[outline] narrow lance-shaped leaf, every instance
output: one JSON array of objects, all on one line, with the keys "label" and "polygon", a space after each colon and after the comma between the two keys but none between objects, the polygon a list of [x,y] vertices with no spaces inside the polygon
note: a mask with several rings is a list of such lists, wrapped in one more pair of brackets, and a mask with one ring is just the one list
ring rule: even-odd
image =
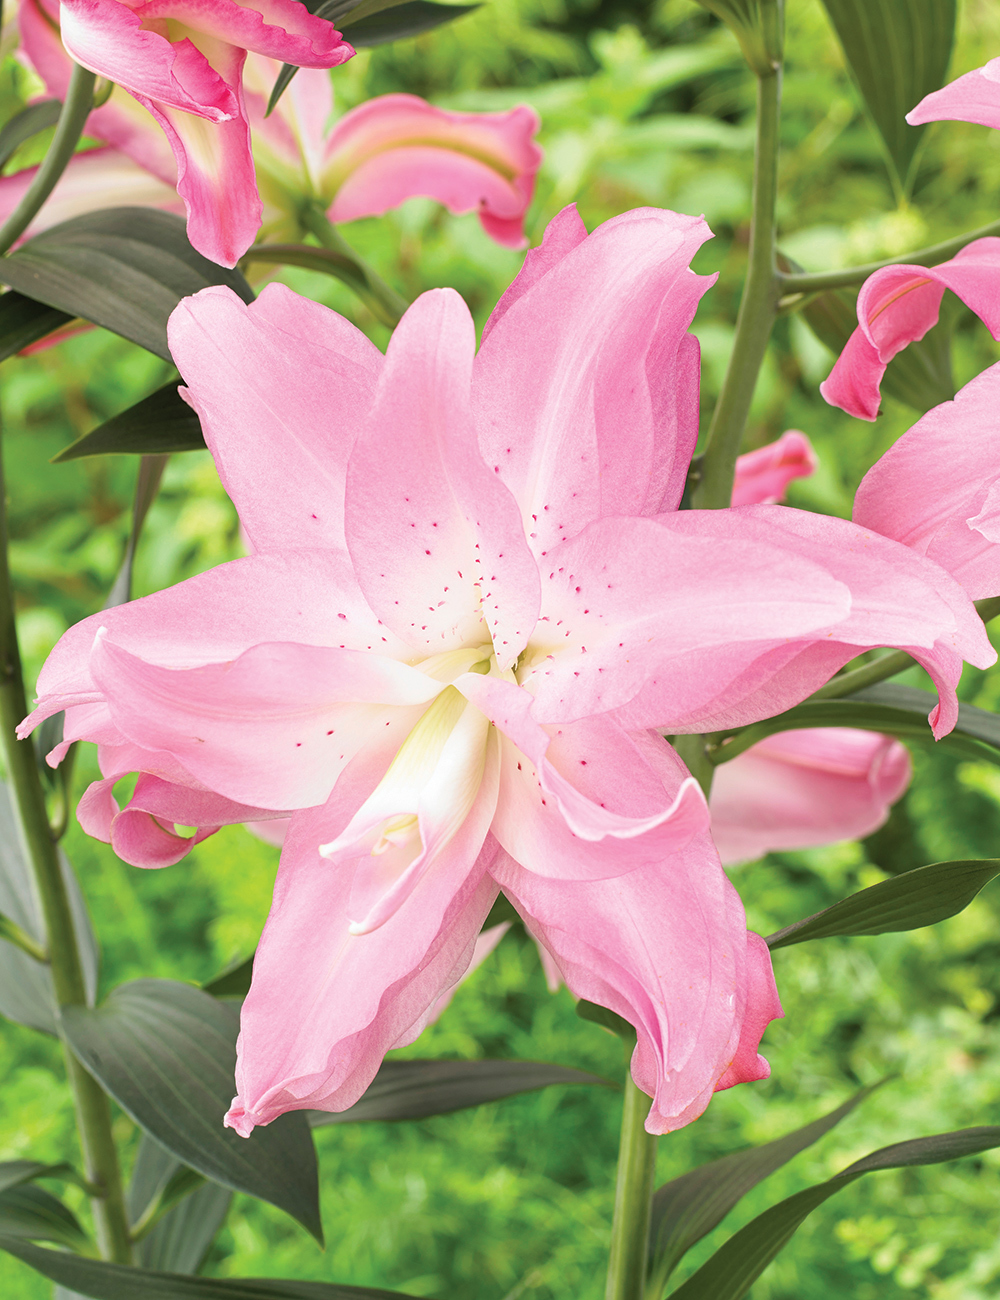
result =
[{"label": "narrow lance-shaped leaf", "polygon": [[0,1163],[0,1192],[39,1178],[53,1178],[70,1182],[85,1188],[85,1179],[68,1163],[49,1164],[28,1160],[16,1160]]},{"label": "narrow lance-shaped leaf", "polygon": [[351,1107],[341,1112],[308,1111],[312,1127],[363,1121],[416,1119],[448,1113],[553,1085],[590,1085],[615,1086],[601,1077],[573,1069],[542,1063],[514,1060],[477,1060],[462,1061],[420,1060],[389,1060],[384,1062],[364,1095]]},{"label": "narrow lance-shaped leaf", "polygon": [[83,457],[110,454],[158,455],[206,448],[198,416],[178,394],[178,377],[146,398],[100,425],[66,447],[51,459],[55,464]]},{"label": "narrow lance-shaped leaf", "polygon": [[0,295],[0,362],[43,338],[75,318],[72,314],[58,310],[14,291],[9,291]]},{"label": "narrow lance-shaped leaf", "polygon": [[687,1251],[713,1229],[751,1189],[831,1130],[878,1087],[880,1083],[862,1090],[827,1115],[774,1141],[723,1157],[689,1171],[659,1188],[652,1199],[650,1242],[651,1267],[647,1296],[659,1298],[670,1275]]},{"label": "narrow lance-shaped leaf", "polygon": [[18,148],[34,135],[55,125],[58,120],[62,106],[58,99],[46,99],[28,106],[9,120],[0,131],[0,171],[6,165]]},{"label": "narrow lance-shaped leaf", "polygon": [[28,1183],[0,1192],[0,1234],[28,1239],[54,1241],[76,1251],[85,1250],[90,1246],[89,1239],[72,1213],[60,1200],[43,1189]]},{"label": "narrow lance-shaped leaf", "polygon": [[336,250],[296,244],[262,244],[253,246],[244,257],[243,262],[262,262],[279,265],[294,265],[333,276],[346,284],[380,321],[393,329],[408,305],[399,297],[397,308],[391,312],[372,285],[365,267],[350,255]]},{"label": "narrow lance-shaped leaf", "polygon": [[254,295],[239,271],[223,268],[194,251],[187,238],[185,222],[180,216],[150,208],[115,208],[90,213],[70,219],[36,235],[0,261],[0,282],[53,308],[101,325],[170,361],[166,335],[166,321],[180,299],[213,284],[227,285],[249,303]]},{"label": "narrow lance-shaped leaf", "polygon": [[0,1235],[0,1248],[24,1262],[46,1277],[94,1300],[415,1300],[412,1296],[397,1292],[324,1283],[276,1279],[205,1278],[129,1267],[88,1259],[83,1259],[35,1246],[10,1236]]},{"label": "narrow lance-shaped leaf", "polygon": [[149,509],[156,497],[169,456],[163,454],[153,455],[143,455],[140,461],[133,499],[132,523],[123,561],[104,606],[106,610],[128,602],[132,599],[132,578],[135,555],[145,519]]},{"label": "narrow lance-shaped leaf", "polygon": [[127,1208],[133,1229],[152,1213],[158,1216],[155,1225],[141,1236],[136,1248],[136,1263],[144,1268],[192,1274],[198,1271],[228,1211],[233,1195],[230,1189],[210,1181],[191,1191],[159,1218],[159,1212],[186,1175],[200,1177],[184,1166],[161,1145],[144,1133],[140,1143],[128,1189]]},{"label": "narrow lance-shaped leaf", "polygon": [[813,939],[835,936],[862,936],[912,930],[933,924],[957,914],[967,906],[987,883],[1000,873],[1000,859],[947,861],[913,869],[863,890],[822,911],[775,932],[765,940],[772,950]]},{"label": "narrow lance-shaped leaf", "polygon": [[956,16],[956,0],[823,0],[881,146],[884,150],[898,193],[907,194],[912,184],[914,159],[923,128],[910,127],[905,121],[905,114],[926,95],[944,83],[954,39]]},{"label": "narrow lance-shaped leaf", "polygon": [[969,1129],[901,1142],[881,1149],[856,1162],[831,1179],[792,1196],[767,1210],[733,1236],[695,1273],[671,1294],[671,1300],[742,1300],[753,1283],[787,1243],[812,1210],[865,1173],[888,1169],[935,1164],[975,1154],[1000,1146],[1000,1127],[992,1126]]},{"label": "narrow lance-shaped leaf", "polygon": [[289,1113],[245,1140],[222,1124],[233,1095],[238,1011],[196,988],[169,980],[143,979],[118,987],[98,1009],[63,1008],[63,1029],[74,1052],[130,1117],[183,1163],[221,1184],[271,1202],[291,1215],[321,1241],[316,1158],[306,1119],[300,1112]]}]

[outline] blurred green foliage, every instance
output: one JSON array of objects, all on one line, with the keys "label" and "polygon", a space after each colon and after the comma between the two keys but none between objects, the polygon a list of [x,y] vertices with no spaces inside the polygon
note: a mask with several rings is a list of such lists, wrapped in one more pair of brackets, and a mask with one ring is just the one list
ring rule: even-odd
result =
[{"label": "blurred green foliage", "polygon": [[[363,53],[335,74],[340,108],[391,90],[418,92],[452,108],[489,109],[527,101],[540,111],[546,156],[528,226],[532,244],[561,205],[576,200],[589,227],[629,207],[652,204],[705,213],[717,237],[698,255],[697,270],[720,275],[698,315],[706,412],[721,382],[745,260],[751,160],[752,87],[732,37],[692,0],[491,0],[473,15],[426,37]],[[420,1123],[329,1128],[319,1131],[328,1251],[271,1208],[240,1197],[209,1259],[208,1273],[348,1281],[454,1300],[600,1300],[609,1234],[619,1102],[603,1090],[558,1089]],[[773,1077],[717,1096],[703,1120],[661,1142],[661,1176],[801,1125],[886,1073],[899,1076],[822,1142],[762,1185],[687,1260],[680,1280],[735,1228],[769,1204],[889,1141],[996,1120],[1000,1093],[1000,889],[995,883],[963,915],[925,932],[790,947],[774,957],[787,1016],[764,1039]],[[136,465],[125,457],[47,464],[61,446],[165,382],[162,362],[97,330],[4,366],[2,394],[20,632],[32,676],[63,629],[101,606],[122,556]],[[995,219],[1000,197],[1000,134],[956,123],[930,130],[910,206],[899,209],[818,0],[790,0],[782,169],[782,248],[813,270],[897,254]],[[1000,1153],[952,1166],[887,1173],[861,1181],[821,1208],[753,1290],[754,1300],[903,1300],[985,1300],[1000,1288]],[[239,828],[226,829],[166,872],[129,868],[73,826],[66,838],[103,939],[103,988],[145,974],[200,981],[253,949],[266,913],[278,853]],[[942,858],[996,855],[1000,828],[1000,771],[919,750],[913,787],[884,828],[864,843],[774,856],[734,872],[754,926],[765,934],[892,873]],[[621,1047],[605,1030],[577,1019],[568,992],[548,993],[532,946],[517,926],[408,1055],[541,1058],[621,1078]],[[915,416],[890,399],[875,425],[854,421],[820,401],[816,388],[833,358],[794,315],[780,320],[758,387],[746,446],[765,443],[790,425],[806,430],[820,452],[821,471],[792,487],[792,504],[846,515],[861,474]],[[447,283],[464,293],[480,325],[520,262],[485,238],[474,216],[456,218],[419,199],[395,214],[345,227],[346,238],[408,296]],[[139,595],[239,554],[238,520],[206,453],[174,457],[147,525],[135,570]],[[0,1157],[56,1161],[75,1151],[72,1116],[55,1043],[7,1024],[0,1037]],[[1000,52],[1000,14],[990,0],[964,0],[953,76]],[[387,334],[338,283],[296,270],[286,282],[348,315],[382,345]],[[955,377],[964,382],[998,355],[983,326],[963,310],[955,334]],[[3,1255],[0,1294],[41,1300],[49,1285]],[[964,697],[1000,709],[1000,676],[968,673]],[[6,117],[32,85],[7,62],[0,107]],[[80,789],[97,774],[92,752],[81,754],[76,777]],[[116,1128],[128,1152],[136,1136],[122,1115]]]}]

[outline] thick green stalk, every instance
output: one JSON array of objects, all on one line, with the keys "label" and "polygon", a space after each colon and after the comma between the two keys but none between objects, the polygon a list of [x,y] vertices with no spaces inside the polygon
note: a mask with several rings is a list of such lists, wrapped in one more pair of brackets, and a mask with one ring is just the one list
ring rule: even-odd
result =
[{"label": "thick green stalk", "polygon": [[53,138],[33,181],[12,214],[0,228],[0,254],[7,252],[28,227],[49,196],[65,170],[78,144],[93,104],[93,94],[96,75],[74,63],[67,93]]},{"label": "thick green stalk", "polygon": [[775,267],[775,207],[776,203],[781,73],[779,65],[768,75],[758,76],[756,139],[748,273],[739,309],[733,348],[708,435],[700,478],[691,495],[694,508],[724,508],[730,504],[737,456],[758,377],[777,312],[781,283]]},{"label": "thick green stalk", "polygon": [[981,238],[1000,234],[1000,220],[938,244],[880,261],[842,269],[816,273],[808,272],[779,274],[781,297],[831,290],[860,284],[878,270],[895,265],[934,265],[953,257],[971,242]]},{"label": "thick green stalk", "polygon": [[699,783],[706,798],[710,795],[714,769],[714,765],[709,755],[708,737],[698,734],[675,735],[671,742],[673,747],[692,775]]},{"label": "thick green stalk", "polygon": [[626,1080],[606,1296],[606,1300],[642,1300],[647,1272],[651,1201],[654,1183],[657,1137],[645,1132],[644,1123],[651,1099],[635,1085],[629,1074]]},{"label": "thick green stalk", "polygon": [[[27,712],[15,625],[13,593],[7,557],[6,496],[0,462],[0,725],[0,738],[14,810],[37,887],[45,923],[48,956],[57,1005],[86,1005],[85,981],[71,910],[56,846],[52,836],[32,741],[15,739],[15,729]],[[64,1044],[68,1077],[74,1100],[86,1176],[95,1191],[91,1201],[102,1258],[121,1263],[131,1263],[131,1247],[117,1155],[112,1135],[110,1108],[107,1096]]]},{"label": "thick green stalk", "polygon": [[356,293],[366,304],[376,317],[393,329],[410,304],[366,264],[342,237],[337,229],[319,208],[310,206],[301,216],[303,227],[315,236],[322,246],[350,260],[357,273],[349,282]]}]

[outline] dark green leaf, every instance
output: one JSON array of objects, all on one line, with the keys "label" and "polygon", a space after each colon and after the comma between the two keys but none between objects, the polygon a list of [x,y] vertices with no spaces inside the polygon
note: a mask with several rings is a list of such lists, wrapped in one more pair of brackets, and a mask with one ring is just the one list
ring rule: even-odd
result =
[{"label": "dark green leaf", "polygon": [[[951,344],[953,325],[953,306],[942,308],[941,319],[921,340],[911,343],[891,360],[880,383],[882,392],[923,413],[955,396],[956,388],[952,377]],[[856,308],[856,296],[840,291],[831,291],[818,295],[806,304],[801,314],[815,334],[838,357],[858,323]],[[946,295],[945,302],[949,302],[951,295]]]},{"label": "dark green leaf", "polygon": [[[928,692],[884,681],[848,696],[809,701],[764,722],[755,724],[740,735],[741,744],[787,730],[817,727],[854,727],[891,734],[903,739],[918,741],[964,757],[1000,763],[1000,715],[968,704],[960,703],[958,722],[954,730],[939,741],[934,741],[927,719],[936,697]],[[716,759],[726,753],[724,744]]]},{"label": "dark green leaf", "polygon": [[95,1300],[414,1300],[402,1293],[322,1283],[275,1279],[219,1279],[194,1277],[168,1272],[156,1272],[70,1256],[65,1254],[32,1246],[9,1236],[0,1236],[0,1248],[31,1266],[44,1276]]},{"label": "dark green leaf", "polygon": [[58,120],[62,106],[58,99],[48,99],[30,105],[10,119],[0,131],[0,171],[4,167],[19,147],[34,135],[55,125]]},{"label": "dark green leaf", "polygon": [[168,980],[143,979],[118,987],[97,1009],[63,1008],[63,1029],[74,1052],[133,1120],[183,1163],[216,1182],[271,1202],[301,1222],[318,1240],[322,1240],[315,1152],[304,1116],[294,1111],[244,1140],[221,1123],[233,1095],[238,1011],[192,986]]},{"label": "dark green leaf", "polygon": [[1000,1146],[1000,1127],[980,1127],[898,1143],[879,1150],[856,1162],[828,1181],[805,1190],[768,1209],[732,1237],[695,1273],[672,1294],[670,1300],[742,1300],[753,1283],[780,1251],[813,1209],[863,1174],[880,1170],[939,1163],[971,1155]]},{"label": "dark green leaf", "polygon": [[389,314],[377,290],[373,288],[365,268],[359,261],[344,252],[302,244],[262,244],[253,246],[244,256],[244,263],[253,261],[281,265],[292,265],[334,276],[347,285],[369,308],[382,323],[393,329],[408,305],[401,297],[394,306],[394,314]]},{"label": "dark green leaf", "polygon": [[956,16],[956,0],[823,0],[866,108],[888,162],[899,194],[908,193],[912,181],[913,163],[923,128],[908,126],[904,117],[926,94],[941,87],[945,79],[954,39]]},{"label": "dark green leaf", "polygon": [[319,1111],[308,1112],[312,1127],[371,1120],[405,1120],[443,1114],[557,1084],[593,1084],[613,1086],[600,1077],[573,1069],[535,1062],[482,1059],[465,1061],[424,1060],[396,1060],[384,1061],[371,1085],[355,1105],[344,1111],[335,1113]]},{"label": "dark green leaf", "polygon": [[433,3],[428,0],[407,0],[407,2],[357,20],[351,17],[345,21],[345,35],[354,46],[369,47],[420,34],[475,10],[479,5],[448,5]]},{"label": "dark green leaf", "polygon": [[828,1132],[882,1084],[877,1084],[862,1090],[827,1115],[774,1141],[726,1156],[696,1168],[672,1180],[656,1191],[652,1199],[650,1242],[651,1272],[648,1291],[650,1296],[659,1296],[677,1264],[687,1251],[717,1225],[747,1192]]},{"label": "dark green leaf", "polygon": [[576,1014],[581,1018],[600,1025],[614,1033],[628,1043],[634,1043],[636,1038],[635,1028],[621,1016],[609,1009],[585,1000],[579,1000],[576,1005]]},{"label": "dark green leaf", "polygon": [[13,1187],[0,1193],[0,1235],[57,1242],[74,1250],[86,1249],[89,1244],[87,1236],[74,1216],[60,1200],[41,1188],[29,1184]]},{"label": "dark green leaf", "polygon": [[82,1186],[84,1181],[68,1162],[53,1165],[27,1160],[17,1160],[0,1163],[0,1192],[41,1177],[50,1177],[72,1182]]},{"label": "dark green leaf", "polygon": [[52,457],[53,464],[88,456],[111,454],[133,454],[152,455],[204,449],[205,443],[198,416],[177,392],[179,380],[175,379],[147,397],[94,429]]},{"label": "dark green leaf", "polygon": [[[56,1010],[49,969],[11,943],[0,940],[0,1015],[50,1034],[56,1035]],[[8,917],[40,945],[45,946],[46,938],[42,917],[6,786],[0,783],[0,913]],[[93,998],[97,983],[98,949],[86,906],[73,870],[65,856],[61,854],[61,863],[74,917],[89,997]]]},{"label": "dark green leaf", "polygon": [[44,337],[74,319],[73,315],[58,310],[13,291],[0,294],[0,360],[3,360]]},{"label": "dark green leaf", "polygon": [[766,939],[771,950],[810,940],[837,935],[863,936],[917,929],[951,917],[964,909],[988,882],[1000,873],[1000,859],[947,861],[913,869],[863,890],[820,912],[775,932]]},{"label": "dark green leaf", "polygon": [[[193,1274],[197,1272],[227,1214],[232,1198],[231,1190],[213,1182],[206,1182],[169,1210],[139,1242],[136,1249],[136,1262],[143,1268]],[[141,1140],[128,1190],[128,1212],[133,1225],[140,1221],[150,1208],[167,1190],[183,1166],[161,1145],[144,1133]]]},{"label": "dark green leaf", "polygon": [[85,214],[41,232],[0,262],[0,280],[19,292],[59,310],[101,325],[170,361],[166,335],[166,320],[181,298],[213,284],[228,285],[247,303],[254,297],[241,272],[220,267],[194,250],[188,241],[183,217],[150,208],[116,208]]},{"label": "dark green leaf", "polygon": [[254,954],[241,962],[227,969],[202,986],[205,991],[217,998],[245,997],[250,987],[254,958]]}]

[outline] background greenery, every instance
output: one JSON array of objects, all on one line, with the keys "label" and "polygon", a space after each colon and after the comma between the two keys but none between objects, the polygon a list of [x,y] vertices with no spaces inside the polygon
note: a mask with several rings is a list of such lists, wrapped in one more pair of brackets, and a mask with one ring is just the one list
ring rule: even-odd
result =
[{"label": "background greenery", "polygon": [[[697,270],[721,273],[695,324],[704,349],[703,401],[709,410],[727,354],[745,257],[751,162],[752,87],[732,38],[691,0],[490,0],[475,14],[425,37],[364,53],[335,74],[340,108],[389,90],[414,91],[447,106],[479,110],[528,101],[540,111],[546,156],[528,226],[533,244],[561,205],[576,200],[588,226],[644,203],[705,213],[717,237],[698,255]],[[417,1124],[344,1126],[319,1131],[327,1253],[278,1211],[240,1196],[205,1269],[216,1276],[279,1275],[390,1287],[447,1300],[597,1300],[603,1293],[620,1101],[604,1089],[556,1089]],[[777,952],[774,961],[787,1015],[765,1037],[772,1079],[718,1095],[703,1120],[661,1142],[661,1180],[707,1158],[774,1137],[829,1110],[862,1083],[898,1076],[822,1142],[766,1182],[688,1258],[681,1279],[734,1228],[769,1204],[892,1140],[996,1120],[1000,1089],[1000,887],[995,884],[961,916],[930,930],[878,939],[829,940]],[[4,366],[2,396],[21,636],[32,676],[63,629],[101,606],[121,559],[136,463],[125,457],[47,464],[63,445],[164,382],[163,362],[99,330]],[[898,208],[819,0],[789,0],[781,213],[783,249],[811,270],[893,255],[995,219],[1000,195],[1000,134],[958,123],[931,128],[910,206]],[[754,1289],[756,1300],[898,1299],[984,1300],[1000,1287],[1000,1153],[955,1165],[882,1174],[860,1181],[820,1208]],[[168,871],[133,870],[73,826],[66,837],[104,943],[103,987],[146,974],[200,981],[253,949],[266,912],[278,853],[239,828],[226,829]],[[755,928],[766,933],[897,871],[939,859],[998,854],[1000,769],[919,750],[913,787],[883,830],[864,843],[772,857],[733,872]],[[605,1030],[577,1019],[568,992],[548,993],[532,946],[517,927],[408,1055],[540,1058],[621,1078],[621,1048]],[[748,447],[799,426],[814,440],[822,462],[816,477],[792,487],[792,503],[845,515],[861,474],[916,415],[890,398],[873,426],[826,407],[816,389],[833,358],[797,317],[780,321],[754,401]],[[406,294],[449,283],[465,294],[481,325],[521,258],[488,242],[474,216],[455,218],[417,199],[393,215],[345,227],[345,236]],[[237,520],[206,453],[174,457],[147,525],[136,568],[140,595],[238,554]],[[7,1023],[0,1034],[0,1158],[60,1159],[75,1148],[71,1111],[55,1042]],[[1000,12],[990,0],[963,0],[953,76],[1000,52]],[[997,349],[977,319],[962,311],[956,324],[955,373],[961,383],[997,358]],[[383,345],[387,334],[335,281],[289,271],[287,282],[350,316]],[[41,1300],[49,1285],[8,1256],[0,1256],[0,1295]],[[1000,708],[1000,675],[967,674],[964,698]],[[0,95],[5,116],[34,88],[8,60]],[[92,753],[78,761],[78,788],[97,775]],[[134,1148],[131,1122],[119,1115],[117,1133]]]}]

